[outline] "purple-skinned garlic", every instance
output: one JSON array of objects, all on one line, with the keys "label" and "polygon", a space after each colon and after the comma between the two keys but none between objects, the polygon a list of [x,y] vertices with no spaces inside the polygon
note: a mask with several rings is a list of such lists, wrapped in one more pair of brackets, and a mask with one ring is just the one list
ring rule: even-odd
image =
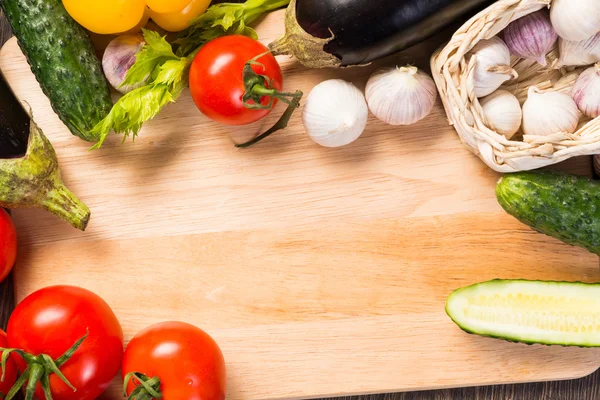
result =
[{"label": "purple-skinned garlic", "polygon": [[102,63],[104,73],[111,86],[118,91],[125,94],[143,85],[143,82],[133,86],[129,85],[122,85],[125,80],[127,73],[136,61],[137,55],[145,45],[144,37],[140,34],[135,35],[123,35],[116,38],[110,42],[103,56]]},{"label": "purple-skinned garlic", "polygon": [[514,55],[524,59],[535,60],[543,66],[547,65],[546,56],[554,46],[558,38],[557,34],[551,23],[548,11],[544,10],[536,11],[510,23],[503,32],[504,40],[512,55]]},{"label": "purple-skinned garlic", "polygon": [[595,66],[589,68],[580,75],[573,89],[572,96],[580,110],[587,116],[591,118],[597,118],[600,114],[600,64],[596,64]]}]

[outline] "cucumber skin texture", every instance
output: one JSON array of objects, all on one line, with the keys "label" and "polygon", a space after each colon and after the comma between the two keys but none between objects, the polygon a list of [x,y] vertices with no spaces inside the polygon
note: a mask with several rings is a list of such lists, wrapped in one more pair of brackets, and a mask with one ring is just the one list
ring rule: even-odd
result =
[{"label": "cucumber skin texture", "polygon": [[506,212],[539,232],[558,239],[568,244],[582,247],[596,254],[600,254],[600,184],[587,178],[549,171],[525,172],[506,175],[499,183],[496,188],[497,199]]},{"label": "cucumber skin texture", "polygon": [[471,329],[460,324],[453,316],[449,309],[450,302],[453,296],[460,296],[463,292],[485,285],[500,285],[509,284],[514,282],[559,284],[574,285],[581,285],[585,287],[592,286],[600,286],[600,283],[594,284],[579,282],[540,281],[535,281],[522,279],[508,280],[498,279],[480,283],[458,289],[451,293],[447,301],[445,311],[449,318],[463,331],[468,334],[495,339],[497,339],[512,343],[518,343],[530,345],[558,346],[565,347],[596,348],[600,347],[600,343],[593,345],[586,346],[584,345],[575,345],[559,343],[538,341],[519,340],[514,338],[480,333],[475,330]]},{"label": "cucumber skin texture", "polygon": [[108,84],[103,74],[100,62],[95,54],[95,50],[87,32],[73,20],[64,7],[61,0],[0,0],[0,4],[25,55],[44,93],[48,97],[55,112],[73,134],[87,141],[96,142],[100,139],[89,133],[91,129],[107,115],[113,106]]}]

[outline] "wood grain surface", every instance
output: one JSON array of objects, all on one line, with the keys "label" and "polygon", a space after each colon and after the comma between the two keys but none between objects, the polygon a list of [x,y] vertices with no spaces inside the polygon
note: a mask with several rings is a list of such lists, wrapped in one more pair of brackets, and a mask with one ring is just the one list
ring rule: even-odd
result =
[{"label": "wood grain surface", "polygon": [[[118,156],[83,153],[84,146],[72,139],[52,114],[26,72],[16,85],[18,94],[28,100],[57,148],[68,183],[90,204],[97,219],[110,219],[103,211],[107,190],[120,199],[111,204],[118,212],[110,224],[96,223],[85,236],[76,234],[40,212],[16,212],[23,247],[16,278],[21,297],[36,287],[54,283],[77,283],[103,294],[119,314],[128,336],[154,319],[179,317],[210,328],[234,359],[233,380],[244,383],[244,366],[253,367],[262,360],[277,361],[269,371],[286,370],[290,364],[308,362],[313,371],[294,370],[299,379],[322,376],[308,392],[270,393],[264,397],[314,395],[333,382],[351,381],[351,390],[370,389],[374,379],[383,386],[423,364],[458,374],[470,370],[455,386],[482,381],[499,383],[517,375],[557,377],[564,370],[593,371],[597,361],[586,351],[521,346],[468,337],[447,323],[439,309],[447,292],[463,283],[499,276],[568,279],[576,272],[579,279],[599,280],[596,257],[538,235],[503,215],[488,192],[497,177],[464,151],[443,120],[440,106],[432,120],[414,128],[414,138],[392,139],[376,122],[362,144],[369,153],[350,149],[325,155],[307,142],[297,127],[241,159],[223,139],[223,130],[186,113],[192,106],[188,98],[145,132],[133,147],[120,148],[114,140],[107,148]],[[597,374],[577,381],[357,397],[353,399],[599,399]],[[167,226],[138,222],[159,217],[171,198],[163,198],[157,205],[149,203],[157,194],[149,190],[158,182],[166,185],[173,173],[186,183],[184,200],[161,215],[177,221],[177,232]],[[210,134],[208,139],[162,137],[170,115]],[[217,210],[225,216],[219,225],[208,219],[176,219],[184,210],[199,211],[193,207],[216,207],[216,200],[224,201]],[[89,176],[78,165],[85,156],[91,172],[108,161],[116,163],[109,178],[88,186]],[[443,354],[442,360],[414,358],[394,336],[412,337],[409,343],[416,355],[424,338],[432,351]],[[440,37],[398,58],[424,62],[427,54],[441,42]],[[164,301],[157,315],[140,315],[121,305],[125,302],[152,305]],[[184,180],[191,171],[204,170],[203,155],[219,151],[220,157],[212,160],[199,188],[195,179]],[[8,282],[1,287],[0,314],[4,322],[12,306],[12,288]],[[316,365],[289,351],[285,338],[298,349],[325,353]],[[562,168],[587,175],[591,169],[591,158],[573,160]],[[171,274],[150,276],[140,285],[139,278],[158,259]],[[360,363],[347,353],[351,343],[379,360]],[[211,181],[217,169],[244,177],[244,183]],[[435,371],[416,382],[423,388],[447,384]],[[154,166],[138,175],[118,176],[118,167],[130,173],[142,158]],[[290,80],[306,89],[313,81],[286,60],[286,67],[301,78]],[[424,165],[422,155],[410,157],[418,142],[426,144],[434,160]],[[160,154],[172,154],[182,143],[193,149],[182,159],[167,160]],[[261,388],[232,388],[233,398],[256,397]],[[0,61],[9,76],[24,66],[17,58]],[[258,345],[247,361],[234,353],[253,344]],[[467,175],[471,181],[468,191],[457,193],[453,189]],[[166,286],[167,297],[147,288],[156,281]],[[368,71],[342,73],[349,79],[361,82]],[[316,331],[321,338],[333,337],[337,343],[310,343]],[[437,197],[443,207],[421,204],[423,197]],[[328,161],[324,170],[316,170],[310,157]],[[233,201],[219,191],[226,188],[240,191]],[[287,212],[273,213],[272,201],[281,201]],[[500,246],[519,254],[518,270],[510,256]],[[228,225],[232,211],[244,229]],[[245,191],[245,187],[260,187],[265,197]],[[141,204],[126,204],[132,189]],[[193,289],[216,288],[195,298]],[[289,159],[291,172],[280,168],[282,158]],[[317,195],[326,189],[345,197]],[[311,188],[304,190],[283,190],[289,185]],[[159,172],[158,162],[175,169]],[[167,237],[152,236],[158,226]],[[266,382],[275,382],[278,377],[265,375]],[[193,269],[198,263],[204,267],[201,274]],[[292,172],[300,169],[307,171],[302,177]],[[462,167],[460,179],[451,173]],[[406,162],[390,157],[394,151]],[[407,359],[399,364],[397,351]],[[353,330],[354,336],[335,333]],[[308,342],[308,348],[297,347],[299,342]],[[340,211],[339,197],[347,201]],[[266,28],[263,37],[275,34]],[[185,192],[199,191],[197,198]],[[194,317],[198,307],[206,310]],[[389,172],[378,175],[379,167]],[[485,269],[478,265],[485,258]]]}]

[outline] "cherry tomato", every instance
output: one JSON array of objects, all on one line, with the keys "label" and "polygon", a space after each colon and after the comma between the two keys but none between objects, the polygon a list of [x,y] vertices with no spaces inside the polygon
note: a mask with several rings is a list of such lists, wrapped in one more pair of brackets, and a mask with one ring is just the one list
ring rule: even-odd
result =
[{"label": "cherry tomato", "polygon": [[[0,381],[0,398],[3,398],[10,390],[14,384],[17,378],[17,367],[13,360],[9,358],[5,367],[5,374],[4,381]],[[9,347],[5,331],[0,330],[0,348],[7,348]]]},{"label": "cherry tomato", "polygon": [[[8,342],[10,347],[22,350],[34,356],[45,354],[55,360],[68,350],[81,338],[88,334],[86,338],[68,361],[61,366],[60,370],[77,391],[75,392],[53,372],[49,377],[51,392],[54,400],[93,400],[105,391],[121,366],[123,351],[123,334],[122,329],[115,315],[107,303],[97,295],[85,289],[67,286],[55,286],[42,289],[25,298],[15,309],[9,320],[8,329]],[[21,356],[14,353],[10,356],[15,360],[22,374],[28,364]],[[37,383],[35,395],[39,400],[45,398],[41,385]]]},{"label": "cherry tomato", "polygon": [[[262,54],[266,54],[256,60],[258,64],[252,65],[252,69],[258,74],[269,77],[270,83],[270,88],[281,91],[283,84],[282,71],[275,58],[264,45],[248,37],[239,35],[231,35],[216,39],[203,46],[196,56],[191,66],[189,79],[191,94],[197,106],[204,115],[220,123],[228,125],[245,125],[258,121],[270,113],[277,102],[273,101],[272,107],[264,109],[248,109],[243,102],[243,96],[245,92],[245,85],[243,77],[243,71],[247,62]],[[269,96],[262,96],[261,101],[262,106],[267,106],[271,100]]]},{"label": "cherry tomato", "polygon": [[0,208],[0,282],[6,278],[12,269],[15,263],[17,252],[17,236],[14,224],[9,214],[5,210]]},{"label": "cherry tomato", "polygon": [[[140,373],[150,378],[156,378],[161,379],[157,388],[163,394],[162,400],[224,400],[226,393],[226,369],[222,352],[216,343],[207,333],[192,325],[180,322],[164,322],[147,328],[135,336],[128,345],[124,355],[122,371],[124,379],[129,373]],[[128,395],[137,387],[136,379],[131,379],[127,388]]]}]

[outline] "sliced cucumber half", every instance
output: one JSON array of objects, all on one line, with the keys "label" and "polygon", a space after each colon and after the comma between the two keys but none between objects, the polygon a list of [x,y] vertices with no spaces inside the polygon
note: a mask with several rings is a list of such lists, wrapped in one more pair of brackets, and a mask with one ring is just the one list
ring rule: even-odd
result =
[{"label": "sliced cucumber half", "polygon": [[460,328],[469,333],[511,341],[535,344],[588,347],[600,347],[600,284],[515,280],[494,280],[459,289],[452,293],[447,300],[446,309],[447,314]]}]

